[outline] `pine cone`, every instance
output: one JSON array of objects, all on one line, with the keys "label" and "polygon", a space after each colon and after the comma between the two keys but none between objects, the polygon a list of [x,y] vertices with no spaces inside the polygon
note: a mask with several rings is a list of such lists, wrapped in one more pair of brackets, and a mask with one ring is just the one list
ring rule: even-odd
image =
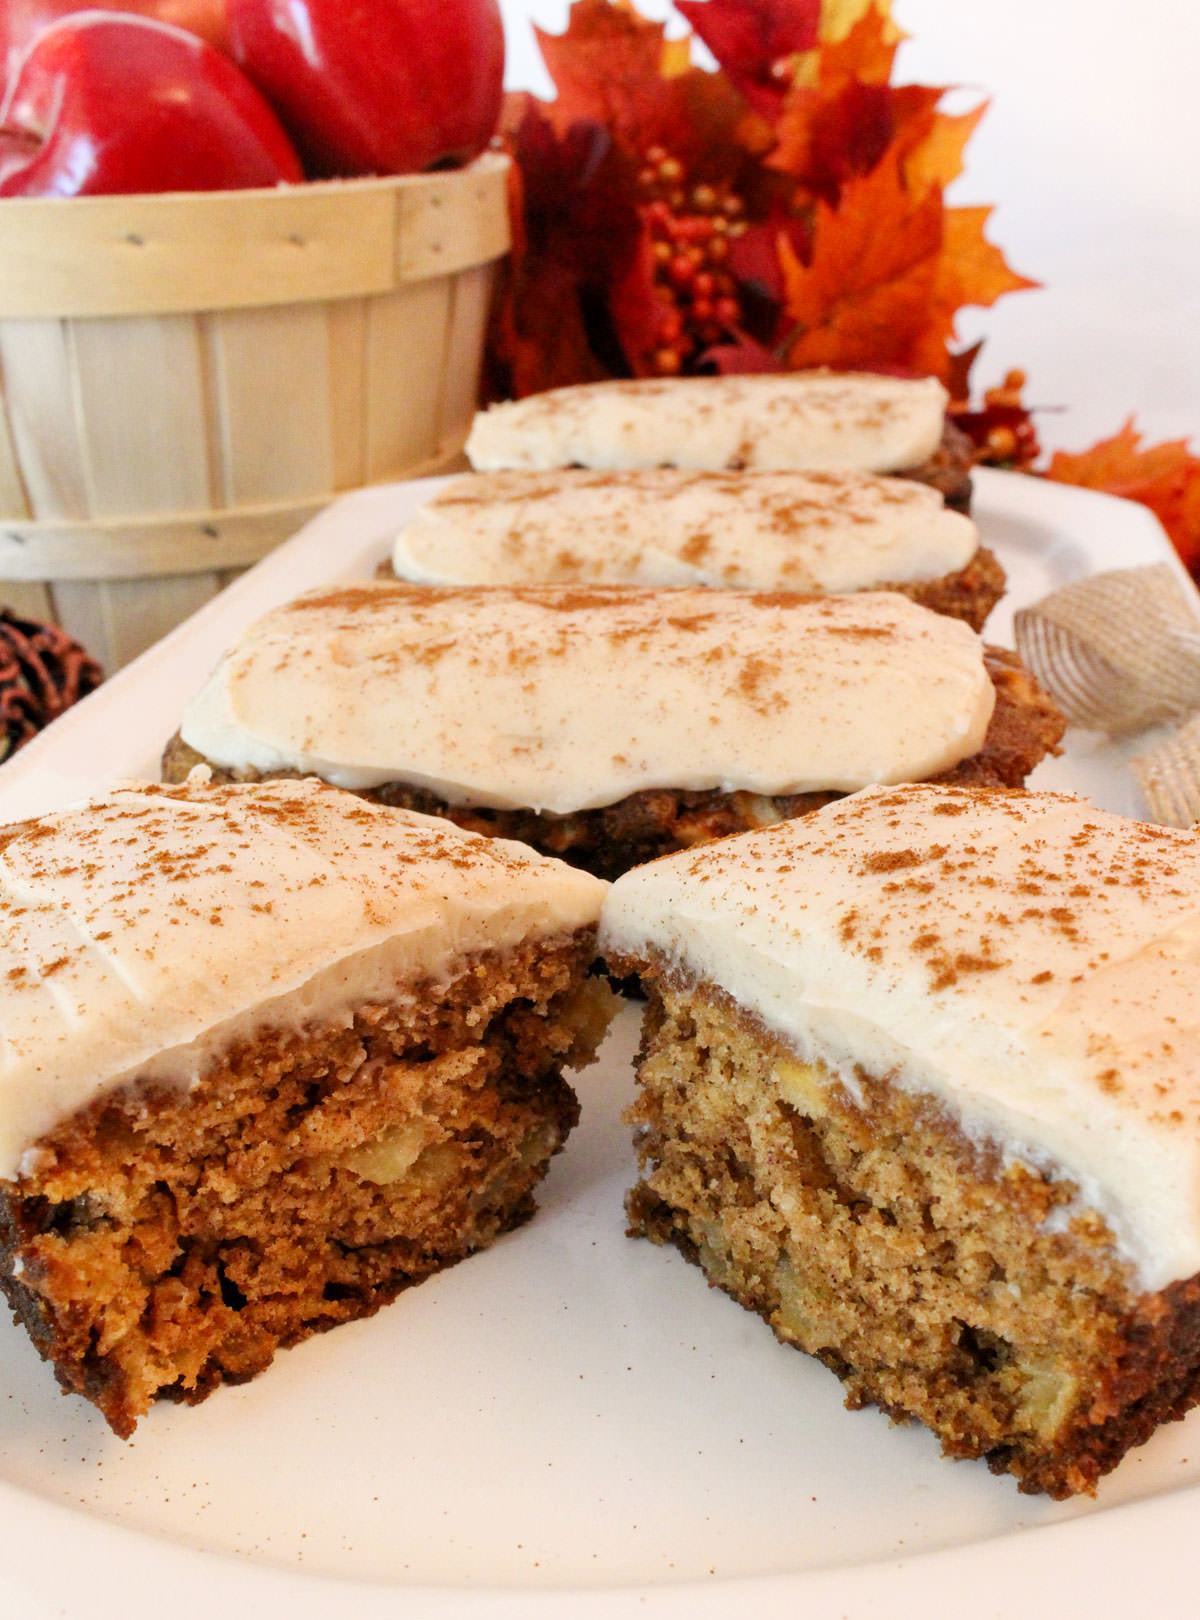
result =
[{"label": "pine cone", "polygon": [[24,619],[8,608],[0,608],[0,759],[6,758],[82,697],[96,688],[102,680],[101,668],[60,626]]}]

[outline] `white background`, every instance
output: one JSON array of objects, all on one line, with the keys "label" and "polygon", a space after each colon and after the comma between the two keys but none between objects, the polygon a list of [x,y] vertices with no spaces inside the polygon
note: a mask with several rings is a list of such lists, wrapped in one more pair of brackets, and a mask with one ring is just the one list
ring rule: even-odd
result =
[{"label": "white background", "polygon": [[[1028,401],[1042,407],[1038,427],[1046,446],[1078,449],[1115,431],[1132,411],[1148,439],[1187,437],[1200,449],[1200,0],[897,0],[893,14],[910,37],[899,55],[897,80],[968,87],[991,97],[991,107],[968,147],[966,171],[952,193],[952,202],[996,204],[988,232],[1017,270],[1043,283],[1044,290],[1008,295],[990,310],[965,310],[957,334],[965,342],[988,339],[975,373],[977,384],[996,382],[1014,365],[1029,373]],[[559,33],[567,22],[568,0],[500,0],[508,33],[510,86],[550,94],[531,24]],[[674,16],[669,0],[637,0],[639,11],[657,19]]]}]

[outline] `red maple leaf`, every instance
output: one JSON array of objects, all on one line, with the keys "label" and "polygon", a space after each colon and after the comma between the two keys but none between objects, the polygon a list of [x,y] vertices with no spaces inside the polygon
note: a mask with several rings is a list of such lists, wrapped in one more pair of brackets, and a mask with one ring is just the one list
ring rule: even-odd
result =
[{"label": "red maple leaf", "polygon": [[625,274],[637,251],[642,230],[626,160],[601,124],[579,119],[559,135],[532,96],[512,97],[505,115],[505,145],[514,158],[510,200],[514,247],[503,273],[494,308],[485,387],[489,397],[519,396],[567,383],[602,378],[622,363],[606,325],[607,291],[614,280]]},{"label": "red maple leaf", "polygon": [[818,45],[821,0],[791,0],[786,5],[775,0],[676,0],[676,7],[707,46],[732,83],[756,111],[771,120],[778,114],[791,78],[790,59]]},{"label": "red maple leaf", "polygon": [[852,178],[870,173],[889,151],[901,156],[920,146],[931,128],[941,89],[916,86],[898,87],[850,79],[829,94],[819,91],[797,91],[790,99],[780,127],[780,142],[769,160],[772,167],[787,173],[815,196],[836,207],[843,185]]},{"label": "red maple leaf", "polygon": [[736,168],[745,155],[745,146],[763,138],[748,123],[747,109],[740,95],[723,76],[680,64],[679,52],[666,39],[663,25],[643,19],[632,7],[609,0],[574,0],[566,30],[560,35],[534,30],[558,95],[546,108],[546,115],[560,132],[582,118],[601,124],[619,146],[640,161],[654,147],[665,149],[690,169],[703,169],[707,175]]}]

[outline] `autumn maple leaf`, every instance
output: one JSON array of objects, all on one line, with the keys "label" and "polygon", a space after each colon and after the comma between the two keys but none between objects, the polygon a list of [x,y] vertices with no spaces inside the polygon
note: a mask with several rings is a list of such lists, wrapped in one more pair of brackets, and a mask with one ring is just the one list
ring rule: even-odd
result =
[{"label": "autumn maple leaf", "polygon": [[837,208],[818,202],[811,261],[801,265],[786,243],[779,245],[785,283],[785,313],[794,324],[786,345],[789,367],[883,364],[906,367],[923,374],[949,375],[949,348],[958,309],[969,304],[989,305],[1004,292],[1034,284],[1010,269],[1000,251],[982,233],[990,210],[983,208],[945,209],[938,187],[915,197],[905,184],[900,159],[894,155],[869,174],[846,183]]},{"label": "autumn maple leaf", "polygon": [[663,147],[690,168],[701,167],[708,173],[734,168],[743,160],[746,141],[754,145],[754,130],[746,130],[747,108],[741,96],[725,78],[691,65],[685,42],[667,41],[663,24],[649,22],[629,6],[608,0],[576,0],[570,11],[567,29],[560,35],[534,30],[558,94],[544,111],[559,132],[582,119],[602,125],[618,145],[640,160],[650,148]]},{"label": "autumn maple leaf", "polygon": [[537,33],[557,94],[545,104],[528,97],[521,117],[505,124],[504,143],[520,170],[512,189],[514,244],[489,342],[489,387],[520,393],[598,375],[673,375],[711,368],[818,365],[881,367],[947,376],[957,310],[1033,284],[1012,272],[984,232],[986,209],[946,209],[942,193],[961,169],[963,150],[983,108],[953,118],[940,112],[941,88],[891,83],[900,35],[886,0],[678,0],[678,8],[717,57],[717,72],[696,66],[688,40],[671,39],[628,0],[574,0],[562,34]]},{"label": "autumn maple leaf", "polygon": [[1055,481],[1086,487],[1139,502],[1155,512],[1182,559],[1193,572],[1200,572],[1200,457],[1192,453],[1187,440],[1173,440],[1145,447],[1131,416],[1117,433],[1078,454],[1054,452],[1045,475]]},{"label": "autumn maple leaf", "polygon": [[937,186],[943,188],[961,171],[963,148],[982,114],[982,108],[955,117],[937,111],[945,88],[890,84],[898,36],[885,10],[872,7],[856,18],[842,39],[821,48],[808,71],[799,74],[783,105],[776,125],[777,143],[767,162],[833,206],[837,204],[841,185],[852,176],[868,174],[888,151],[902,159],[904,182],[915,193]]},{"label": "autumn maple leaf", "polygon": [[628,273],[641,237],[641,225],[631,193],[627,163],[602,125],[581,118],[559,134],[532,96],[511,97],[505,109],[505,144],[514,158],[509,189],[514,246],[502,274],[493,309],[484,392],[488,398],[516,397],[567,383],[601,379],[620,363],[619,351],[606,353],[605,311],[608,285]]},{"label": "autumn maple leaf", "polygon": [[942,376],[946,371],[947,359],[944,345],[953,334],[956,312],[964,306],[988,307],[1009,292],[1036,288],[1039,283],[1011,269],[1001,249],[986,239],[985,228],[993,210],[983,205],[945,209],[943,220],[943,244],[930,305],[927,339],[921,344],[921,363]]},{"label": "autumn maple leaf", "polygon": [[707,46],[732,83],[756,111],[771,119],[779,112],[791,77],[790,61],[818,44],[822,0],[795,0],[783,5],[773,0],[676,0],[676,7]]},{"label": "autumn maple leaf", "polygon": [[911,365],[917,342],[927,336],[943,241],[943,211],[939,194],[930,193],[915,202],[903,185],[896,162],[880,164],[872,174],[847,182],[839,208],[817,203],[811,262],[802,264],[785,238],[778,245],[785,286],[785,312],[793,327],[786,344],[787,365],[793,369],[827,365],[844,368],[870,364]]},{"label": "autumn maple leaf", "polygon": [[943,190],[963,171],[965,146],[990,105],[986,100],[963,114],[952,115],[937,111],[922,130],[914,119],[904,137],[902,158],[905,182],[912,191],[919,191],[935,186]]},{"label": "autumn maple leaf", "polygon": [[647,21],[630,8],[599,0],[575,0],[565,32],[558,36],[535,27],[535,33],[545,64],[555,84],[558,97],[545,108],[548,116],[559,129],[581,119],[591,119],[607,128],[614,138],[636,146],[641,141],[644,124],[657,119],[662,98],[662,70],[665,36],[664,25]]}]

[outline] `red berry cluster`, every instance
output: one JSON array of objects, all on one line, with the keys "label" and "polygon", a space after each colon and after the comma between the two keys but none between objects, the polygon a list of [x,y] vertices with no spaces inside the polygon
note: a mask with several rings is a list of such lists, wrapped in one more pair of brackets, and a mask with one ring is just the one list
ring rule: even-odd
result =
[{"label": "red berry cluster", "polygon": [[638,178],[643,217],[649,227],[654,263],[654,284],[662,308],[650,361],[657,375],[678,375],[690,359],[721,339],[737,325],[741,315],[736,283],[727,267],[730,241],[745,231],[744,205],[728,186],[700,182],[689,186],[683,163],[660,146],[648,147]]},{"label": "red berry cluster", "polygon": [[1029,471],[1042,453],[1032,417],[1021,396],[1026,383],[1025,373],[1015,369],[1006,375],[1002,384],[985,392],[983,409],[976,411],[954,408],[954,419],[968,434],[974,443],[976,462],[1024,471]]}]

